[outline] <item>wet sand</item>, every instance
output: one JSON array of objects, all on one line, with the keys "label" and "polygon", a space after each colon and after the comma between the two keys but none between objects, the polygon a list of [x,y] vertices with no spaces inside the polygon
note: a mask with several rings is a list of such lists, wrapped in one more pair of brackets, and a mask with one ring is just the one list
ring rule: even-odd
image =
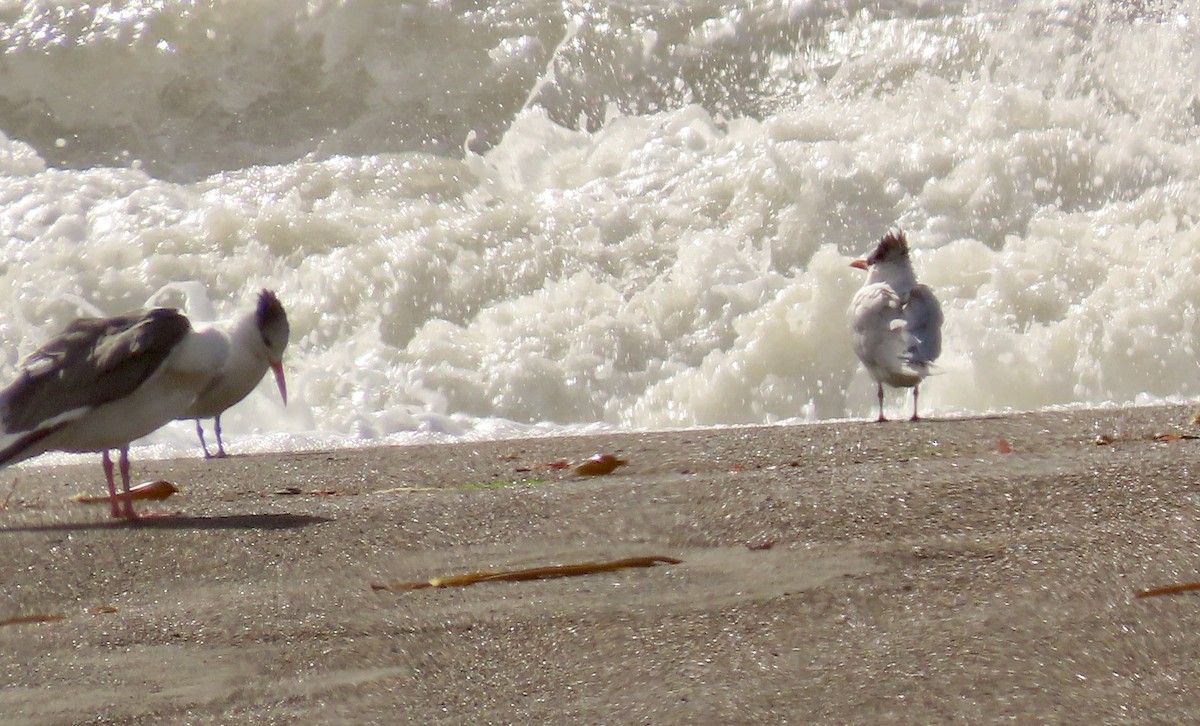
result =
[{"label": "wet sand", "polygon": [[[138,511],[179,514],[134,525],[110,523],[106,507],[71,503],[70,495],[103,493],[99,464],[5,470],[0,481],[0,502],[20,479],[0,517],[0,619],[49,615],[54,621],[0,626],[0,721],[6,724],[161,723],[690,723],[1073,722],[1200,721],[1200,593],[1135,600],[1142,588],[1200,579],[1200,440],[1154,440],[1158,433],[1200,434],[1188,406],[1025,414],[944,421],[822,424],[369,449],[133,464],[136,480],[169,479],[184,491],[163,503],[139,503]],[[552,580],[395,592],[370,586],[478,570],[528,567],[645,555],[679,558],[681,563]],[[630,463],[609,475],[584,479],[548,465],[600,452],[618,453]]]}]

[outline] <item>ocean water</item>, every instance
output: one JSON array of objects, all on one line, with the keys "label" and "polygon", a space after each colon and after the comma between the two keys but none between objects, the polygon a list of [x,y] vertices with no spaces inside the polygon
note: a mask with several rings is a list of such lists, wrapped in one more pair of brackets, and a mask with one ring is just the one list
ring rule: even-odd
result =
[{"label": "ocean water", "polygon": [[[240,451],[296,446],[493,437],[566,430],[635,429],[838,419],[872,416],[873,387],[850,350],[845,308],[863,278],[847,265],[895,224],[909,233],[918,274],[938,291],[946,314],[944,355],[920,397],[927,415],[1187,399],[1197,396],[1200,286],[1200,4],[1193,2],[835,2],[827,0],[404,2],[368,0],[137,0],[78,2],[25,1],[0,3],[0,379],[9,380],[20,358],[80,313],[118,313],[150,303],[181,305],[199,320],[236,313],[264,286],[277,290],[292,320],[287,408],[268,381],[223,419],[228,444]],[[181,421],[150,437],[159,447],[192,447],[193,426]],[[896,392],[887,405],[897,415],[908,405]]]}]

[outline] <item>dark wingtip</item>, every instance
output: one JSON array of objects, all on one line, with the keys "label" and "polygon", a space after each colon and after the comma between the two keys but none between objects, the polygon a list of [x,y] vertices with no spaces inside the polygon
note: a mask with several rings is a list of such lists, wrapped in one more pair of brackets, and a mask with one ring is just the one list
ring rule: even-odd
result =
[{"label": "dark wingtip", "polygon": [[263,329],[274,324],[287,323],[286,313],[280,301],[273,291],[263,288],[259,294],[256,312],[256,316],[259,329]]}]

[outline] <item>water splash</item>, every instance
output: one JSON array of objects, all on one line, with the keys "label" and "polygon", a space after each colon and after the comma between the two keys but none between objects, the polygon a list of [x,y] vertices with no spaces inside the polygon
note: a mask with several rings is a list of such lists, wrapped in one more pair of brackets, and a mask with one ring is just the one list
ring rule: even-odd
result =
[{"label": "water splash", "polygon": [[[895,223],[908,230],[919,275],[937,289],[946,312],[945,353],[921,400],[931,414],[1189,397],[1197,394],[1196,216],[1200,205],[1195,4],[991,3],[728,2],[611,4],[520,2],[485,8],[287,1],[273,4],[95,3],[64,10],[53,2],[23,3],[7,25],[1,78],[0,289],[12,310],[0,323],[4,370],[80,311],[116,313],[151,302],[186,306],[202,319],[233,314],[263,286],[279,291],[293,324],[287,364],[294,397],[287,409],[261,391],[223,418],[226,431],[326,441],[538,432],[555,425],[649,427],[811,420],[869,415],[872,389],[849,349],[844,308],[861,280],[846,265]],[[157,437],[190,446],[190,426]],[[118,93],[95,79],[122,78]]]}]

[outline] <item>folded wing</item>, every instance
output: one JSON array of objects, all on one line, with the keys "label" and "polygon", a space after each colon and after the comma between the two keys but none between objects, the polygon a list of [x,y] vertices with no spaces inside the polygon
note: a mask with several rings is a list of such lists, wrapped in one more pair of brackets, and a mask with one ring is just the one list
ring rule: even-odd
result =
[{"label": "folded wing", "polygon": [[189,321],[176,310],[155,309],[147,312],[109,318],[83,318],[77,320],[23,361],[17,380],[0,393],[0,465],[25,458],[22,454],[34,444],[99,406],[128,396],[151,376],[190,329]]},{"label": "folded wing", "polygon": [[903,307],[903,317],[906,323],[905,328],[909,338],[906,353],[907,360],[914,365],[929,365],[941,355],[941,329],[943,321],[943,314],[939,303],[931,289],[924,285],[917,285],[910,293]]},{"label": "folded wing", "polygon": [[878,283],[866,286],[857,293],[851,305],[852,341],[855,352],[876,380],[894,386],[913,386],[928,374],[929,364],[940,355],[942,314],[938,300],[927,287],[919,285],[904,299],[888,284]]}]

